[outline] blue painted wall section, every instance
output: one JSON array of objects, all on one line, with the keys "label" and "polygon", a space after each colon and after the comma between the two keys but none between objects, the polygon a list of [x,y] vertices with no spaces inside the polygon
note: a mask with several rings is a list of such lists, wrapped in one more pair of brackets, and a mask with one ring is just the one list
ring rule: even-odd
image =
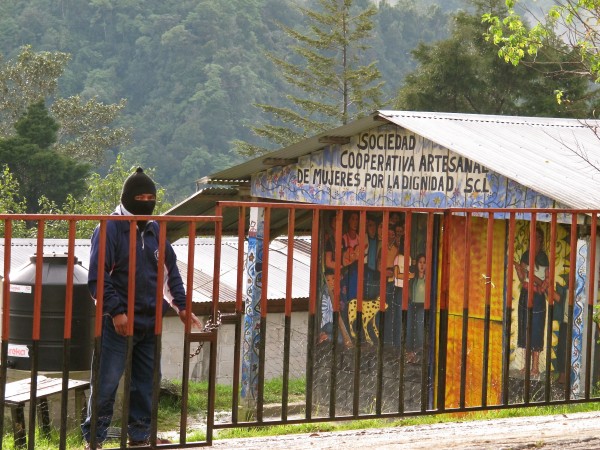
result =
[{"label": "blue painted wall section", "polygon": [[243,345],[241,392],[241,397],[248,408],[252,408],[255,404],[257,396],[260,334],[260,302],[262,290],[261,276],[262,272],[262,258],[264,230],[264,209],[252,207],[250,211],[250,222],[248,238],[248,248],[246,264],[246,284]]},{"label": "blue painted wall section", "polygon": [[588,249],[589,246],[587,240],[579,239],[577,245],[575,283],[575,295],[573,313],[573,332],[572,343],[571,366],[571,380],[572,397],[576,399],[584,397],[585,391],[584,381],[581,377],[585,370],[583,357],[585,353],[583,346],[583,342],[585,338],[584,330],[587,299],[587,294],[585,291],[587,277],[586,272]]}]

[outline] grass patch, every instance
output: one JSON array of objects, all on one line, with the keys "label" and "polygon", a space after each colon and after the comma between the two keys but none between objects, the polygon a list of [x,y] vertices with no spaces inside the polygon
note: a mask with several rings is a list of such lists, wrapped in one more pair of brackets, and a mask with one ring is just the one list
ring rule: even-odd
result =
[{"label": "grass patch", "polygon": [[[496,410],[403,417],[384,419],[367,419],[347,421],[307,423],[303,424],[234,428],[228,428],[215,431],[214,440],[308,433],[314,433],[388,427],[421,425],[454,422],[462,422],[532,416],[564,414],[595,411],[600,409],[600,402],[522,407]],[[206,417],[208,385],[206,382],[190,382],[188,401],[188,426],[187,442],[201,442],[206,440],[205,427],[193,425],[193,419]],[[158,423],[159,434],[169,430],[178,430],[180,425],[181,407],[181,382],[171,382],[166,395],[161,395],[158,414]],[[282,379],[274,379],[265,383],[264,395],[265,403],[281,404]],[[230,411],[233,392],[231,387],[218,385],[216,389],[216,411]],[[53,450],[59,447],[59,430],[53,430],[49,439],[36,432],[36,450]],[[296,379],[289,382],[289,402],[304,402],[305,379]],[[74,429],[67,435],[67,450],[78,450],[83,447],[79,429]],[[2,450],[15,450],[11,424],[6,420]]]},{"label": "grass patch", "polygon": [[[180,424],[181,404],[181,380],[165,382],[163,392],[167,392],[167,395],[161,395],[158,414],[158,430],[178,429]],[[208,382],[189,381],[188,390],[188,419],[206,416],[208,401]],[[281,378],[276,378],[265,382],[264,387],[264,403],[270,403],[281,404],[283,382]],[[231,411],[233,391],[231,386],[216,385],[215,411]],[[305,382],[304,378],[289,380],[288,386],[288,402],[292,403],[305,400]]]},{"label": "grass patch", "polygon": [[214,438],[216,440],[236,438],[245,438],[321,432],[352,430],[374,428],[380,428],[434,424],[440,423],[463,422],[519,417],[565,414],[596,411],[600,410],[600,402],[574,404],[527,407],[463,413],[447,413],[441,414],[388,419],[368,419],[334,422],[311,423],[294,425],[276,425],[272,426],[237,428],[218,430]]}]

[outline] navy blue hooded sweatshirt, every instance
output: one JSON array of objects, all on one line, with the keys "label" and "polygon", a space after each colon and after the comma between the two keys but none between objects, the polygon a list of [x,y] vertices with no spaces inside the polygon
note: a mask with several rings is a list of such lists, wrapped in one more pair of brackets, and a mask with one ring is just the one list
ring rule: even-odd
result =
[{"label": "navy blue hooded sweatshirt", "polygon": [[[134,324],[135,330],[148,330],[153,328],[155,323],[157,278],[158,274],[158,252],[159,226],[157,222],[149,221],[141,234],[138,229],[136,243],[136,266]],[[129,275],[129,240],[130,228],[129,221],[109,221],[106,228],[106,243],[103,306],[103,314],[113,317],[127,312],[128,281]],[[177,258],[171,246],[167,241],[165,259],[165,273],[166,281],[164,285],[165,294],[163,300],[163,315],[170,307],[170,299],[178,311],[185,311],[186,297],[183,282],[176,264]],[[90,267],[88,277],[88,287],[93,298],[96,299],[98,273],[99,225],[93,232],[90,259]],[[116,214],[123,214],[118,206]]]}]

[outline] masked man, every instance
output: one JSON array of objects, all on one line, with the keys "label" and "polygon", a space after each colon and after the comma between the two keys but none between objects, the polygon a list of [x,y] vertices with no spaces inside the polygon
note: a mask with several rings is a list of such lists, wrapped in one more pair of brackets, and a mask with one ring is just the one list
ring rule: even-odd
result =
[{"label": "masked man", "polygon": [[[98,272],[104,269],[103,323],[99,369],[97,374],[92,373],[92,386],[96,375],[98,377],[96,443],[95,448],[100,448],[107,435],[107,430],[111,422],[117,389],[126,366],[127,345],[128,301],[134,301],[132,364],[129,415],[121,421],[127,423],[130,446],[149,444],[153,381],[155,334],[156,295],[158,279],[158,254],[164,249],[159,249],[159,226],[157,222],[138,220],[136,234],[136,266],[134,275],[129,273],[129,253],[130,221],[109,221],[106,227],[105,261],[103,269],[98,267],[98,257],[100,250],[100,228],[96,227],[92,239],[88,284],[92,297],[96,299]],[[120,203],[113,214],[126,216],[151,215],[156,203],[156,185],[139,167],[124,183]],[[165,251],[165,295],[172,303],[163,298],[163,315],[172,305],[184,323],[186,316],[186,296],[184,286],[176,264],[176,256],[171,246],[167,241]],[[91,412],[92,402],[89,403],[86,421],[82,425],[83,435],[87,443],[86,449],[90,449]],[[129,276],[135,276],[135,299],[128,299]],[[192,323],[199,327],[200,321],[192,314]],[[158,443],[167,443],[159,438]]]}]

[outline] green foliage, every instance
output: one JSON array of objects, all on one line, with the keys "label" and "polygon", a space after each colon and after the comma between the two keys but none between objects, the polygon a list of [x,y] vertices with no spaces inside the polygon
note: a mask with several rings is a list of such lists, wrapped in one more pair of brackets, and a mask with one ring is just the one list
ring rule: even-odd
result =
[{"label": "green foliage", "polygon": [[560,0],[547,12],[545,18],[530,29],[520,13],[516,12],[517,0],[506,0],[507,11],[504,15],[491,12],[482,15],[482,19],[489,27],[486,37],[499,47],[498,55],[507,62],[517,65],[522,62],[527,55],[533,56],[538,54],[544,48],[555,48],[557,42],[553,35],[558,34],[562,36],[561,45],[564,41],[577,56],[570,59],[569,64],[562,66],[562,70],[583,76],[597,83],[600,83],[600,58],[598,34],[598,25],[600,17],[600,0]]},{"label": "green foliage", "polygon": [[[475,1],[479,5],[472,14],[461,12],[454,16],[452,32],[449,38],[431,45],[421,44],[412,54],[420,64],[416,71],[407,76],[405,85],[399,92],[397,107],[401,109],[511,115],[589,117],[593,108],[594,93],[590,92],[586,80],[574,75],[560,71],[560,62],[571,59],[568,50],[556,43],[557,53],[550,55],[546,53],[538,55],[536,62],[544,66],[535,71],[530,67],[531,59],[526,57],[523,64],[516,66],[508,65],[498,58],[496,47],[483,37],[487,27],[481,23],[482,5]],[[490,8],[498,14],[502,13],[503,0],[484,3],[486,8]],[[555,101],[558,91],[562,97],[560,103]]]},{"label": "green foliage", "polygon": [[[7,165],[2,165],[0,175],[0,211],[7,214],[24,214],[26,210],[26,204],[19,191],[19,183],[12,175]],[[26,228],[23,221],[13,221],[11,235],[15,237],[23,237],[26,233]],[[0,237],[5,237],[5,222],[0,220]]]},{"label": "green foliage", "polygon": [[42,101],[34,104],[29,107],[26,114],[22,116],[16,124],[17,136],[0,140],[0,160],[6,164],[19,184],[19,190],[26,203],[26,212],[35,213],[39,211],[38,199],[43,195],[53,202],[63,203],[69,194],[76,197],[85,191],[85,178],[88,173],[88,166],[54,152],[51,147],[56,138],[57,124],[49,115]]},{"label": "green foliage", "polygon": [[61,52],[34,52],[30,46],[24,46],[15,61],[4,62],[0,52],[0,137],[8,137],[14,135],[14,124],[26,111],[30,105],[51,96],[56,91],[58,78],[63,74],[64,69],[70,58],[68,54]]},{"label": "green foliage", "polygon": [[[294,64],[304,64],[301,56],[290,50],[295,43],[280,26],[291,28],[308,36],[312,32],[296,3],[316,10],[317,0],[151,0],[60,2],[29,0],[0,2],[0,51],[7,59],[0,62],[0,71],[16,65],[24,45],[30,45],[26,53],[28,64],[52,68],[43,95],[53,117],[61,124],[55,151],[93,164],[94,171],[104,174],[119,149],[129,161],[138,161],[144,167],[156,167],[156,181],[168,189],[170,200],[179,200],[192,193],[197,179],[243,160],[232,149],[235,140],[264,148],[276,145],[254,134],[251,128],[263,123],[276,127],[284,124],[269,113],[253,106],[257,104],[287,108],[303,116],[302,110],[288,99],[288,95],[302,97],[302,91],[286,83],[280,72],[265,55],[270,52]],[[376,61],[386,84],[382,86],[380,107],[387,105],[415,63],[409,52],[421,41],[428,42],[447,35],[445,11],[459,1],[407,0],[374,2],[370,0],[353,0],[358,12],[376,4],[377,13],[372,16],[371,47],[360,52],[361,66]],[[89,102],[121,108],[107,131],[102,121],[95,125],[87,116],[78,122],[73,119],[85,114]],[[84,124],[87,137],[96,130],[104,137],[95,142],[106,147],[102,151],[88,139],[75,139],[72,130],[79,130]],[[27,98],[12,120],[0,119],[0,125],[10,136],[13,123],[33,100]],[[126,148],[117,137],[130,131],[131,145]],[[60,104],[63,99],[72,104],[69,119]],[[439,2],[440,8],[427,6]]]},{"label": "green foliage", "polygon": [[98,164],[104,161],[107,151],[129,142],[131,132],[128,128],[113,126],[126,106],[126,101],[122,99],[118,104],[105,104],[94,98],[85,101],[78,95],[65,98],[57,98],[51,106],[51,113],[61,125],[55,149],[57,153],[86,162]]},{"label": "green foliage", "polygon": [[[288,94],[287,98],[295,107],[284,107],[257,102],[256,106],[276,119],[277,124],[269,123],[252,127],[255,134],[281,146],[289,145],[303,138],[346,123],[377,108],[381,103],[381,75],[374,62],[361,62],[361,53],[369,48],[368,41],[373,35],[374,23],[373,19],[377,12],[376,6],[371,5],[362,10],[354,6],[354,0],[318,0],[318,10],[300,6],[299,9],[308,20],[308,31],[304,32],[288,26],[280,25],[281,30],[293,41],[291,49],[300,58],[299,62],[290,61],[289,55],[268,54],[269,59],[281,73],[286,82],[298,90],[299,94]],[[245,156],[264,153],[268,150],[237,141],[237,151]]]},{"label": "green foliage", "polygon": [[[63,52],[34,52],[30,46],[24,46],[15,61],[10,61],[0,64],[0,136],[6,138],[14,136],[14,124],[26,111],[30,104],[53,99],[50,108],[51,117],[60,125],[60,130],[53,142],[55,152],[85,162],[98,164],[103,163],[107,150],[128,142],[130,132],[125,127],[115,127],[114,123],[118,115],[125,107],[125,101],[115,104],[106,105],[94,98],[84,102],[78,95],[66,98],[57,97],[58,80],[63,74],[71,56]],[[0,63],[3,59],[0,53]]]}]

